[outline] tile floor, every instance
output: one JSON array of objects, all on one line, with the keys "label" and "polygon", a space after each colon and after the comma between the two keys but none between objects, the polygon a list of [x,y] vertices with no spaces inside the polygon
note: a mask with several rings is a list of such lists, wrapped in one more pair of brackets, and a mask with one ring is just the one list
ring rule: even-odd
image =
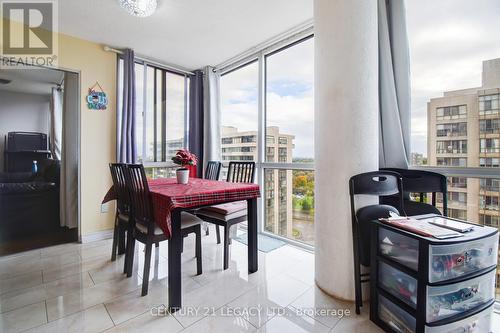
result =
[{"label": "tile floor", "polygon": [[[143,246],[137,246],[133,277],[127,279],[123,274],[123,255],[115,262],[110,262],[111,240],[107,240],[84,244],[66,244],[0,258],[0,332],[173,332],[331,332],[335,333],[360,332],[382,332],[368,320],[366,308],[361,316],[355,316],[352,304],[338,301],[329,297],[313,285],[314,261],[312,254],[290,246],[285,246],[267,254],[259,252],[259,271],[249,275],[247,271],[247,247],[235,240],[231,246],[230,269],[222,271],[222,247],[215,242],[215,231],[208,236],[203,238],[203,275],[195,276],[194,237],[186,238],[183,256],[183,309],[173,315],[165,315],[164,305],[168,303],[167,290],[167,242],[163,243],[153,254],[149,293],[146,297],[140,297],[141,277],[144,263]],[[310,313],[314,309],[336,309],[338,313],[322,316]]]}]

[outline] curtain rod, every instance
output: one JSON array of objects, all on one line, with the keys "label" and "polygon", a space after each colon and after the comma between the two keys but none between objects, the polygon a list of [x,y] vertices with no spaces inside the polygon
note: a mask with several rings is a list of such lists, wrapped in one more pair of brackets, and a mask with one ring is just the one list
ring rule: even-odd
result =
[{"label": "curtain rod", "polygon": [[[175,66],[162,63],[140,55],[136,55],[135,58],[141,61],[144,61],[153,65],[154,65],[180,73],[187,75],[194,75],[194,73],[180,67]],[[104,50],[108,52],[113,52],[119,54],[123,54],[123,51],[106,45],[105,47],[104,45]]]},{"label": "curtain rod", "polygon": [[219,64],[214,67],[214,71],[218,72],[222,72],[232,67],[237,64],[255,56],[256,55],[264,51],[272,49],[278,46],[284,42],[288,41],[295,38],[300,38],[308,34],[312,34],[314,31],[314,23],[313,19],[310,19],[297,26],[271,38],[239,54]]}]

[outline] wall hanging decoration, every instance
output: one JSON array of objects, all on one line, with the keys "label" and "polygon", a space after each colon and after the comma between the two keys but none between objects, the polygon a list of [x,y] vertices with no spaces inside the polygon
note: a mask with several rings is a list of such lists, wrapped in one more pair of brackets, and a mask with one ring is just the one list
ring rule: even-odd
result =
[{"label": "wall hanging decoration", "polygon": [[90,88],[89,89],[88,94],[86,99],[87,101],[88,108],[91,110],[105,110],[107,109],[108,101],[106,94],[98,82],[97,82]]}]

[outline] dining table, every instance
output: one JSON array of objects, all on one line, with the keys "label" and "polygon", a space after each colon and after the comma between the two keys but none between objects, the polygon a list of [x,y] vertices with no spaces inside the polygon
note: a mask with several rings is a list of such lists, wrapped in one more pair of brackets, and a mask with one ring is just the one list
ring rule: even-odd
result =
[{"label": "dining table", "polygon": [[[168,306],[171,313],[180,309],[182,305],[181,270],[182,237],[181,230],[181,212],[194,210],[210,206],[239,201],[247,201],[248,272],[253,273],[258,270],[258,256],[257,235],[258,231],[257,200],[260,196],[260,186],[253,183],[241,183],[209,180],[198,178],[190,178],[188,184],[178,184],[175,178],[160,178],[156,179],[147,179],[153,205],[154,221],[168,237]],[[107,202],[116,198],[112,187],[105,196],[102,202]]]}]

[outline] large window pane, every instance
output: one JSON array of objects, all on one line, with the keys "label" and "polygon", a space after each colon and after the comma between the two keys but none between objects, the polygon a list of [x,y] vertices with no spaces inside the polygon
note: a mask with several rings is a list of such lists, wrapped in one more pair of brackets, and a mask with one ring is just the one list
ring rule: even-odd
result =
[{"label": "large window pane", "polygon": [[[221,133],[221,156],[225,167],[229,161],[257,161],[258,151],[258,63],[254,62],[222,76],[220,80],[221,94],[221,122],[222,126]],[[226,170],[224,167],[221,178],[224,179]]]},{"label": "large window pane", "polygon": [[312,245],[314,244],[314,171],[300,170],[274,169],[265,169],[264,189],[265,195],[264,199],[265,205],[265,221],[264,230],[278,235],[292,239]]},{"label": "large window pane", "polygon": [[310,38],[305,41],[291,46],[266,57],[266,147],[268,151],[266,155],[266,162],[290,163],[297,162],[305,163],[313,162],[314,152],[314,64],[314,39]]},{"label": "large window pane", "polygon": [[177,150],[185,148],[185,80],[184,76],[166,72],[166,110],[169,110],[166,114],[166,124],[167,162],[176,154]]},{"label": "large window pane", "polygon": [[[135,63],[136,111],[136,138],[137,162],[144,163],[159,162],[161,166],[171,164],[170,160],[177,150],[186,147],[185,133],[187,132],[186,112],[187,82],[185,76],[173,73],[157,67],[142,63]],[[121,107],[121,97],[123,74],[123,62],[120,58],[117,78],[119,93],[117,97],[118,102],[117,107]],[[156,170],[151,176],[172,175],[158,166]]]},{"label": "large window pane", "polygon": [[[466,0],[443,1],[423,0],[408,0],[407,11],[412,73],[412,164],[446,167],[468,167],[480,176],[482,172],[480,168],[498,168],[500,164],[500,93],[500,43],[491,42],[489,31],[500,31],[500,22],[497,18],[500,7],[500,3],[495,0],[484,0],[479,3]],[[450,216],[499,228],[499,192],[497,180],[453,177],[449,179],[449,207],[448,212]]]}]

